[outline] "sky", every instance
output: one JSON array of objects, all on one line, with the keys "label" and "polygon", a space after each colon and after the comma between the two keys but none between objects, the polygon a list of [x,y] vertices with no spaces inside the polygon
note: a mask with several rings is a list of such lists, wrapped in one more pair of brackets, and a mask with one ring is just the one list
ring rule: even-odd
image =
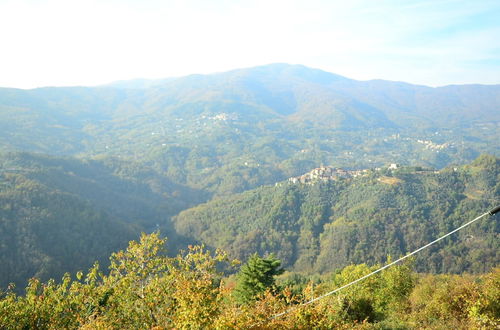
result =
[{"label": "sky", "polygon": [[379,79],[393,80],[432,86],[473,83],[500,84],[500,0],[309,0],[305,1],[283,0],[182,0],[0,0],[0,87],[31,88],[47,86],[99,85],[113,81],[140,78],[158,79],[198,73],[205,74],[278,62],[305,65],[360,80]]}]

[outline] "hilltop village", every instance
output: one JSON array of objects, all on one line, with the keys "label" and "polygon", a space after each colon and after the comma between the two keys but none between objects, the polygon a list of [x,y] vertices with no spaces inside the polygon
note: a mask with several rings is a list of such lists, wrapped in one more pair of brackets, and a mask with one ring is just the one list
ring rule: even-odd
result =
[{"label": "hilltop village", "polygon": [[351,178],[368,174],[369,170],[368,169],[358,170],[347,170],[330,166],[322,166],[313,170],[303,175],[296,177],[292,177],[287,180],[291,183],[296,183],[309,184],[313,183],[317,181],[324,181],[337,180],[341,178]]},{"label": "hilltop village", "polygon": [[[311,171],[300,176],[288,178],[288,182],[292,184],[313,184],[319,182],[319,181],[326,182],[333,180],[346,179],[369,175],[369,173],[374,171],[378,172],[385,169],[391,172],[398,170],[405,170],[405,173],[418,174],[425,174],[430,173],[439,174],[441,171],[430,168],[424,168],[420,166],[412,167],[402,167],[398,164],[392,163],[387,166],[382,168],[355,170],[347,170],[330,166],[321,166],[312,170]],[[400,180],[390,177],[384,176],[378,179],[379,181],[392,184],[397,182]],[[457,171],[456,167],[452,170]]]}]

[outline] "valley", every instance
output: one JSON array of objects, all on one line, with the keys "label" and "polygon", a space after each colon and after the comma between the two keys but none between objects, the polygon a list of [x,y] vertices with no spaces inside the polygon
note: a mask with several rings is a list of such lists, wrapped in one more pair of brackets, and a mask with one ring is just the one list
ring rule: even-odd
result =
[{"label": "valley", "polygon": [[[166,237],[166,253],[160,257],[173,269],[189,258],[180,251],[200,245],[212,251],[225,250],[226,259],[245,264],[252,256],[275,257],[286,271],[279,280],[303,291],[307,281],[318,281],[324,292],[333,278],[350,267],[375,267],[408,253],[500,203],[500,85],[455,85],[436,88],[382,80],[360,81],[300,65],[273,64],[208,75],[194,75],[171,79],[126,81],[95,87],[52,87],[27,90],[0,88],[0,264],[0,289],[19,294],[33,276],[43,282],[91,269],[89,274],[97,274],[96,261],[100,264],[101,278],[121,278],[112,269],[116,251],[125,249],[131,240]],[[455,235],[415,257],[411,267],[417,274],[494,274],[500,260],[498,214]],[[211,268],[208,282],[227,280],[232,286],[239,268],[225,265],[220,276]],[[87,290],[107,290],[105,295],[113,295],[104,280]],[[208,256],[196,250],[201,261]]]}]

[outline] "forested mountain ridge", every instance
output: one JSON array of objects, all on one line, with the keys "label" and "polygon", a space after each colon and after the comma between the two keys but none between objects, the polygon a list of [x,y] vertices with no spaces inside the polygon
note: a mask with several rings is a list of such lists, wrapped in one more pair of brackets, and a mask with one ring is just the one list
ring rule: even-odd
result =
[{"label": "forested mountain ridge", "polygon": [[379,166],[389,161],[410,165],[423,165],[441,168],[452,163],[467,163],[483,152],[498,155],[500,94],[500,86],[465,85],[434,88],[387,81],[358,81],[300,65],[274,64],[209,75],[194,75],[154,82],[140,81],[124,82],[101,87],[44,88],[30,90],[0,89],[0,149],[43,152],[49,154],[91,157],[104,155],[138,160],[162,172],[176,182],[222,195],[246,190],[285,179],[323,164],[352,168]]},{"label": "forested mountain ridge", "polygon": [[140,223],[149,226],[155,225],[159,220],[159,215],[163,218],[169,217],[188,207],[206,200],[210,195],[175,183],[167,177],[139,163],[106,157],[91,159],[79,159],[68,157],[64,158],[30,153],[6,153],[0,156],[0,173],[16,173],[42,184],[52,189],[79,196],[106,211],[130,222]]},{"label": "forested mountain ridge", "polygon": [[[383,263],[389,255],[394,258],[407,253],[425,244],[494,206],[500,199],[500,158],[483,155],[467,166],[444,169],[440,171],[405,168],[394,170],[371,171],[367,176],[306,184],[283,182],[273,186],[267,186],[228,197],[217,199],[182,212],[173,219],[178,232],[214,247],[223,248],[233,257],[245,260],[254,250],[261,254],[273,253],[284,262],[285,266],[296,271],[310,273],[332,271],[353,263]],[[498,221],[492,220],[479,223],[444,242],[421,253],[416,262],[417,270],[427,272],[484,272],[498,264],[500,260],[498,240],[499,230]]]},{"label": "forested mountain ridge", "polygon": [[[85,268],[94,260],[100,260],[142,232],[158,229],[167,236],[174,251],[194,241],[205,241],[211,246],[225,246],[232,255],[244,260],[251,252],[276,252],[288,267],[301,271],[323,272],[341,267],[350,262],[379,262],[389,255],[397,255],[457,222],[462,211],[471,216],[499,199],[496,191],[492,198],[483,186],[495,182],[480,170],[445,170],[440,173],[374,173],[366,177],[308,186],[291,185],[281,182],[324,164],[353,170],[380,167],[388,163],[438,168],[467,164],[483,152],[499,156],[500,124],[500,86],[465,85],[434,88],[387,81],[358,81],[301,65],[274,64],[209,75],[198,75],[154,81],[139,80],[98,87],[55,87],[26,90],[0,88],[0,191],[1,197],[0,238],[8,237],[1,244],[1,256],[8,266],[2,269],[0,287],[11,281],[21,284],[29,276],[58,277],[64,272]],[[481,235],[474,235],[459,247],[472,257],[455,265],[447,258],[460,252],[454,248],[433,255],[429,267],[419,264],[419,270],[440,272],[483,271],[499,260],[490,245],[497,228],[481,227]],[[484,248],[474,256],[467,244],[476,244]],[[378,237],[379,245],[362,244],[370,237]],[[436,214],[445,222],[427,223]],[[332,261],[327,257],[334,249],[340,251]],[[175,229],[169,218],[186,209],[176,218]],[[213,202],[191,208],[214,198]]]},{"label": "forested mountain ridge", "polygon": [[59,278],[67,271],[72,272],[90,267],[96,259],[105,264],[110,253],[124,247],[128,241],[135,238],[143,231],[160,230],[170,238],[173,247],[180,248],[176,235],[170,224],[170,218],[181,210],[206,200],[207,194],[174,183],[162,176],[137,164],[113,159],[89,160],[79,160],[72,158],[59,158],[27,153],[9,153],[0,155],[0,242],[0,261],[2,265],[0,273],[0,287],[4,288],[12,281],[22,288],[29,278],[35,276],[42,279]]}]

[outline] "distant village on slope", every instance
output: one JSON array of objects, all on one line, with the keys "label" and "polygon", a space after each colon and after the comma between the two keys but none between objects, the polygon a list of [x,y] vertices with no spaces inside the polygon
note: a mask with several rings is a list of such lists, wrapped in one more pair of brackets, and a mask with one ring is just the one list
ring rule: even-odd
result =
[{"label": "distant village on slope", "polygon": [[[297,177],[292,177],[288,179],[288,182],[294,184],[313,184],[319,181],[327,182],[328,181],[349,178],[353,178],[361,176],[365,176],[369,174],[373,170],[369,169],[355,170],[346,170],[341,168],[337,168],[332,166],[321,166],[314,169],[309,172]],[[420,168],[414,172],[417,173],[426,173],[431,172],[438,173],[440,172],[430,169],[425,169],[418,167]],[[393,163],[387,167],[387,170],[398,170],[400,167],[400,165]],[[380,171],[382,168],[375,168],[374,171]]]},{"label": "distant village on slope", "polygon": [[[337,180],[340,178],[350,178],[364,175],[368,174],[369,170],[368,169],[358,170],[347,170],[330,166],[322,166],[313,170],[303,175],[296,177],[292,177],[288,179],[288,181],[295,184],[296,183],[309,184],[318,181],[324,181]],[[391,164],[393,165],[397,168],[397,164]]]}]

